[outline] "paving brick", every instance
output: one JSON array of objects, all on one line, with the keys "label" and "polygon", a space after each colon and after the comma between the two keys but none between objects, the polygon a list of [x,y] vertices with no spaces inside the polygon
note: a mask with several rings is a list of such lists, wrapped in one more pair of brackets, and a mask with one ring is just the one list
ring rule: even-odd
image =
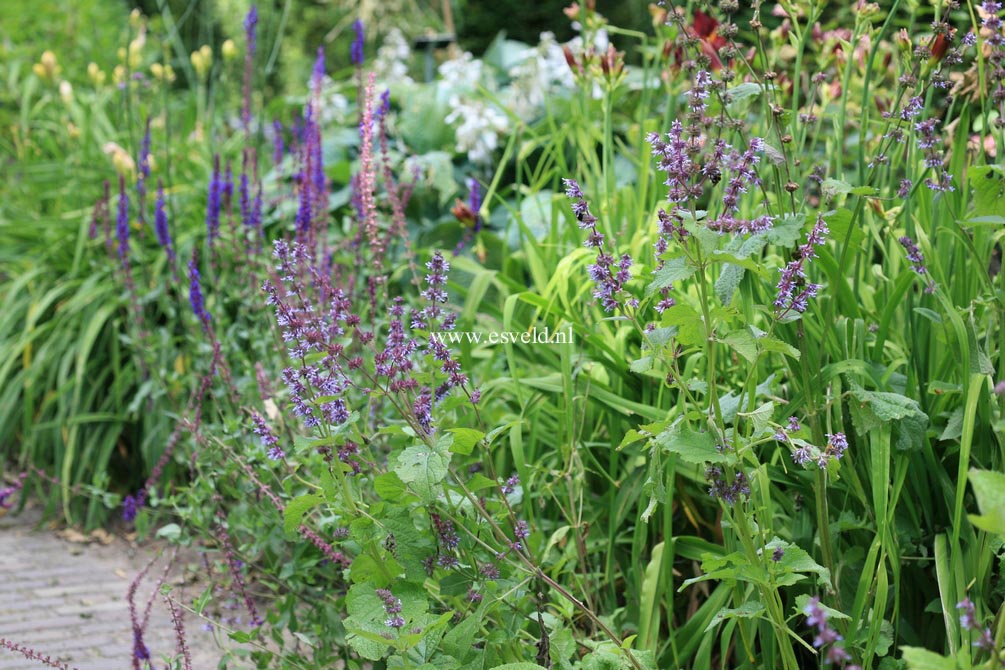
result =
[{"label": "paving brick", "polygon": [[[126,597],[130,581],[154,554],[151,550],[139,549],[120,539],[107,546],[69,543],[59,538],[51,531],[38,528],[38,515],[29,510],[21,516],[0,516],[0,636],[66,662],[78,670],[131,670],[133,636]],[[175,636],[169,613],[158,596],[154,604],[144,640],[156,659],[175,651]],[[223,654],[210,634],[202,630],[197,621],[186,619],[186,636],[196,670],[214,670]],[[42,665],[0,648],[0,670],[41,670]],[[136,601],[142,614],[154,586],[148,580],[138,590]],[[201,586],[191,586],[174,592],[180,597],[201,592]],[[162,567],[155,567],[150,574],[160,576]]]}]

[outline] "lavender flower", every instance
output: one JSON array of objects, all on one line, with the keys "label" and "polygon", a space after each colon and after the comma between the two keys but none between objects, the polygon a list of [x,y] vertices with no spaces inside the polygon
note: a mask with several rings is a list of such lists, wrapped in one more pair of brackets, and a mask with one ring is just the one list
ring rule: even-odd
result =
[{"label": "lavender flower", "polygon": [[258,13],[255,5],[251,5],[244,22],[244,27],[246,38],[246,46],[242,103],[242,121],[246,133],[250,133],[251,108],[251,82],[253,71],[253,63],[257,45],[257,33]]},{"label": "lavender flower", "polygon": [[979,625],[976,618],[974,603],[967,597],[956,605],[956,609],[960,611],[959,619],[960,625],[963,629],[968,631],[977,629]]},{"label": "lavender flower", "polygon": [[215,241],[219,236],[219,218],[221,207],[221,199],[222,183],[220,175],[220,159],[218,154],[214,156],[214,163],[212,175],[208,188],[207,208],[205,221],[208,234],[207,243],[212,250]]},{"label": "lavender flower", "polygon": [[364,26],[359,18],[353,24],[353,28],[355,35],[354,39],[351,45],[350,54],[352,65],[361,66],[364,61],[364,47],[365,43]]},{"label": "lavender flower", "polygon": [[123,270],[128,273],[129,269],[128,261],[130,228],[129,230],[129,199],[126,192],[124,176],[120,175],[119,180],[119,194],[116,227],[116,236],[118,240],[118,254]]},{"label": "lavender flower", "polygon": [[253,432],[262,439],[263,446],[267,447],[267,454],[269,459],[274,460],[280,460],[284,458],[285,454],[282,448],[278,444],[279,440],[270,427],[265,419],[257,411],[252,411],[251,416],[253,423]]},{"label": "lavender flower", "polygon": [[507,495],[513,492],[520,483],[519,476],[518,474],[512,474],[500,488],[503,494]]},{"label": "lavender flower", "polygon": [[144,221],[144,207],[146,191],[146,180],[150,174],[150,153],[151,147],[150,120],[148,116],[145,126],[145,132],[141,141],[137,164],[138,169],[137,186],[136,184],[138,199],[138,213],[140,221]]},{"label": "lavender flower", "polygon": [[193,248],[193,253],[188,265],[190,283],[189,294],[190,302],[193,312],[202,324],[204,331],[208,330],[209,326],[210,317],[209,313],[205,309],[201,285],[201,276],[197,264],[197,251]]},{"label": "lavender flower", "polygon": [[[911,269],[916,273],[924,277],[928,277],[929,273],[922,253],[916,244],[910,237],[905,235],[899,238],[898,241],[905,250],[907,257],[911,264]],[[929,278],[929,282],[923,291],[930,294],[935,292],[936,286],[935,282]]]},{"label": "lavender flower", "polygon": [[165,249],[171,268],[176,280],[177,280],[176,259],[176,255],[171,238],[165,206],[163,186],[162,181],[158,179],[157,198],[155,205],[155,233],[159,244]]},{"label": "lavender flower", "polygon": [[833,434],[827,434],[827,444],[825,452],[835,460],[840,460],[848,446],[846,436],[842,433],[838,432]]},{"label": "lavender flower", "polygon": [[899,187],[897,193],[897,197],[902,199],[907,198],[911,191],[913,184],[911,180],[907,179],[901,179]]},{"label": "lavender flower", "polygon": [[728,482],[723,469],[717,466],[711,466],[706,469],[705,478],[711,484],[708,493],[710,497],[718,498],[728,505],[735,504],[742,496],[749,496],[750,492],[748,480],[745,474],[741,471],[736,472],[732,482]]},{"label": "lavender flower", "polygon": [[125,522],[133,522],[141,508],[145,506],[146,498],[146,489],[140,489],[135,496],[131,494],[126,496],[122,505],[122,517]]},{"label": "lavender flower", "polygon": [[844,649],[842,645],[838,645],[844,638],[828,624],[829,614],[821,605],[819,597],[812,597],[807,603],[803,610],[807,625],[816,628],[816,634],[812,644],[817,649],[823,650],[826,646],[825,659],[826,663],[844,663],[851,658]]},{"label": "lavender flower", "polygon": [[776,547],[773,551],[772,556],[772,560],[777,563],[781,561],[784,556],[784,549],[781,547]]},{"label": "lavender flower", "polygon": [[278,168],[281,164],[285,151],[282,122],[278,119],[273,119],[273,162]]},{"label": "lavender flower", "polygon": [[475,217],[472,231],[476,233],[481,230],[482,225],[482,221],[479,213],[481,208],[482,201],[481,200],[480,185],[476,179],[470,178],[468,181],[469,190],[468,199],[468,207]]},{"label": "lavender flower", "polygon": [[[625,254],[619,259],[606,252],[603,245],[604,235],[596,229],[597,218],[590,213],[588,204],[577,181],[573,179],[563,179],[567,197],[573,201],[572,210],[578,221],[580,229],[588,231],[585,247],[597,249],[596,261],[587,268],[589,275],[596,287],[593,294],[600,302],[605,311],[610,312],[623,307],[618,298],[627,282],[631,279],[630,268],[632,264],[631,256]],[[632,298],[625,303],[630,307],[637,307],[639,300]]]},{"label": "lavender flower", "polygon": [[778,293],[773,304],[775,308],[776,318],[782,319],[790,312],[802,313],[807,309],[809,299],[816,295],[821,286],[806,281],[805,266],[809,259],[816,257],[815,247],[823,244],[826,236],[829,232],[822,215],[818,215],[817,220],[812,230],[808,233],[806,242],[796,250],[794,259],[788,263],[781,273],[781,277],[777,287]]},{"label": "lavender flower", "polygon": [[396,598],[389,589],[376,589],[375,593],[382,602],[386,614],[391,615],[384,622],[385,626],[396,629],[404,627],[406,623],[405,619],[401,616],[402,606],[400,599]]},{"label": "lavender flower", "polygon": [[801,426],[799,422],[797,417],[793,416],[789,416],[787,424],[787,430],[791,432],[796,432],[800,430]]}]

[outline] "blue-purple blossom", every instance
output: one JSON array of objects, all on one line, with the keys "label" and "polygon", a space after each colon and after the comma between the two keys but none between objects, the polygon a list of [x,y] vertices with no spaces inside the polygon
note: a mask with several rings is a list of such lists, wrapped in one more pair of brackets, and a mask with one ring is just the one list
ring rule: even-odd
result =
[{"label": "blue-purple blossom", "polygon": [[257,411],[252,411],[251,416],[253,424],[253,432],[262,439],[262,444],[266,447],[269,460],[280,460],[284,458],[285,454],[282,448],[278,444],[279,440],[265,419]]},{"label": "blue-purple blossom", "polygon": [[188,265],[190,285],[189,292],[190,304],[194,314],[199,320],[202,325],[204,330],[208,330],[210,318],[210,316],[205,307],[201,284],[201,277],[197,263],[197,252],[193,248],[193,253]]},{"label": "blue-purple blossom", "polygon": [[807,309],[809,299],[815,296],[819,290],[820,285],[808,282],[805,267],[809,260],[816,257],[815,247],[823,244],[829,231],[822,215],[819,215],[813,229],[808,233],[806,242],[797,249],[794,259],[788,263],[781,273],[781,277],[777,289],[778,293],[773,303],[777,319],[781,318],[790,312],[802,313]]},{"label": "blue-purple blossom", "polygon": [[208,235],[207,243],[212,250],[215,241],[219,236],[219,218],[221,206],[221,201],[222,183],[220,173],[220,160],[219,155],[215,155],[213,170],[208,187],[207,207],[205,220]]},{"label": "blue-purple blossom", "polygon": [[118,242],[118,254],[123,270],[128,272],[129,236],[130,236],[129,221],[129,201],[125,186],[125,181],[124,176],[120,175],[119,180],[119,194],[116,227],[116,235]]},{"label": "blue-purple blossom", "polygon": [[503,494],[507,495],[513,492],[520,483],[519,474],[512,474],[500,488]]},{"label": "blue-purple blossom", "polygon": [[710,486],[708,492],[710,497],[718,498],[728,505],[736,503],[741,497],[749,496],[750,490],[747,476],[741,471],[736,472],[732,481],[728,481],[724,471],[718,466],[711,466],[706,469],[705,477]]},{"label": "blue-purple blossom", "polygon": [[[567,197],[573,201],[572,210],[577,219],[580,229],[588,231],[585,247],[597,249],[596,261],[587,268],[589,276],[596,286],[592,296],[599,300],[604,310],[610,312],[622,307],[619,297],[625,285],[631,278],[630,269],[633,261],[627,253],[618,258],[608,253],[604,248],[604,235],[596,229],[597,218],[590,213],[588,204],[577,181],[573,179],[563,179]],[[638,307],[638,299],[630,298],[625,304],[630,307]]]},{"label": "blue-purple blossom", "polygon": [[389,589],[376,589],[375,593],[382,602],[386,614],[390,615],[384,622],[385,626],[396,629],[401,628],[405,625],[406,621],[400,614],[402,610],[402,605],[400,599],[396,598]]},{"label": "blue-purple blossom", "polygon": [[144,135],[141,141],[137,163],[138,171],[137,183],[138,207],[140,220],[145,222],[144,213],[144,205],[146,193],[146,180],[150,174],[150,155],[151,147],[150,120],[148,116],[146,122]]},{"label": "blue-purple blossom", "polygon": [[170,235],[168,220],[165,205],[163,186],[162,182],[158,179],[157,198],[155,205],[155,234],[159,244],[164,248],[173,272],[176,264],[176,255]]},{"label": "blue-purple blossom", "polygon": [[257,49],[257,30],[258,16],[257,7],[253,4],[249,9],[244,21],[244,28],[246,39],[246,44],[242,101],[242,121],[245,132],[250,132],[251,108],[251,81],[253,73],[253,65],[255,53]]},{"label": "blue-purple blossom", "polygon": [[777,563],[781,561],[784,556],[784,549],[779,546],[774,549],[772,553],[772,560]]},{"label": "blue-purple blossom", "polygon": [[325,73],[325,53],[323,47],[318,46],[316,53],[316,57],[312,72],[312,76],[311,80],[313,92],[315,96],[320,96],[322,83]]},{"label": "blue-purple blossom", "polygon": [[354,39],[351,45],[350,54],[352,64],[358,66],[362,65],[364,60],[364,48],[365,42],[364,25],[360,19],[356,19],[353,24],[354,35]]},{"label": "blue-purple blossom", "polygon": [[468,197],[468,207],[474,216],[473,232],[477,233],[482,228],[482,221],[479,213],[482,205],[479,181],[471,177],[468,181],[469,190]]},{"label": "blue-purple blossom", "polygon": [[276,166],[279,166],[282,161],[285,151],[282,122],[278,119],[273,119],[273,161]]},{"label": "blue-purple blossom", "polygon": [[146,489],[141,489],[134,495],[130,494],[125,497],[122,504],[122,517],[125,522],[133,522],[138,514],[139,510],[145,506],[146,498]]},{"label": "blue-purple blossom", "polygon": [[[915,242],[908,236],[904,235],[897,240],[905,250],[907,257],[911,264],[911,269],[920,276],[928,278],[929,273],[922,253]],[[934,293],[936,286],[935,282],[930,279],[924,290],[926,293]]]}]

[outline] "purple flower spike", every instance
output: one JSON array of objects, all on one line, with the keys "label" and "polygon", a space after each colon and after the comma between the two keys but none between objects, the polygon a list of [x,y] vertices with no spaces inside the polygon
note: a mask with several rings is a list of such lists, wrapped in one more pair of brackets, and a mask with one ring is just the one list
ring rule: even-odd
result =
[{"label": "purple flower spike", "polygon": [[212,174],[208,189],[207,208],[205,221],[208,235],[207,242],[212,250],[215,241],[219,236],[219,218],[221,206],[222,183],[220,175],[220,163],[219,154],[214,157],[214,165]]},{"label": "purple flower spike", "polygon": [[351,46],[350,56],[352,64],[360,67],[364,61],[364,47],[365,41],[364,26],[361,20],[357,19],[353,24],[353,28],[355,36]]},{"label": "purple flower spike", "polygon": [[251,5],[244,22],[244,28],[246,36],[246,45],[242,102],[242,120],[245,132],[250,132],[251,109],[251,83],[254,57],[257,47],[257,32],[258,14],[256,5]]},{"label": "purple flower spike", "polygon": [[201,277],[197,263],[197,253],[194,248],[192,257],[188,265],[190,284],[190,290],[189,292],[190,302],[193,312],[202,324],[204,331],[208,330],[210,317],[205,308],[201,285]]},{"label": "purple flower spike", "polygon": [[124,271],[128,272],[129,237],[130,233],[129,226],[129,199],[126,192],[124,176],[120,175],[119,180],[119,196],[117,217],[116,234],[119,243],[118,248],[118,255]]},{"label": "purple flower spike", "polygon": [[815,247],[823,244],[829,231],[822,215],[819,215],[813,228],[807,235],[807,240],[795,253],[795,258],[783,269],[777,289],[778,293],[774,303],[777,318],[782,318],[790,312],[804,313],[807,308],[809,299],[815,296],[819,290],[820,286],[806,281],[805,265],[810,259],[816,257]]}]

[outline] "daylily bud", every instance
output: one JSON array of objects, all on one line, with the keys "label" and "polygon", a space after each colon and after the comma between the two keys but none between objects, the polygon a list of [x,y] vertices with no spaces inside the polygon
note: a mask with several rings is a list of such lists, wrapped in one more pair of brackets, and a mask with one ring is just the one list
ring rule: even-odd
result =
[{"label": "daylily bud", "polygon": [[221,44],[221,54],[225,60],[232,60],[238,56],[238,50],[233,40],[227,39]]},{"label": "daylily bud", "polygon": [[100,87],[104,82],[106,78],[106,75],[96,63],[92,62],[88,64],[87,72],[92,84],[96,87]]},{"label": "daylily bud", "polygon": [[73,99],[73,87],[68,81],[64,80],[59,83],[59,93],[61,98],[65,104],[70,104]]}]

